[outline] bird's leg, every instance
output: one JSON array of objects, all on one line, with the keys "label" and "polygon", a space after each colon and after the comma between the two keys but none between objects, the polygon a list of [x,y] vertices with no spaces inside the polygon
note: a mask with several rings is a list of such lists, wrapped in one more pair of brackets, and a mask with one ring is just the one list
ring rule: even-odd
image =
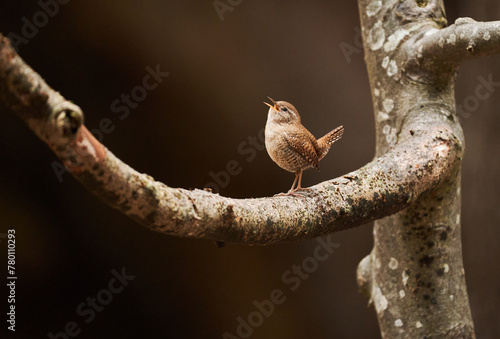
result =
[{"label": "bird's leg", "polygon": [[298,179],[298,175],[296,172],[295,177],[295,178],[291,188],[287,193],[281,193],[273,195],[275,196],[285,196],[290,195],[297,196],[297,195],[293,193],[293,189]]},{"label": "bird's leg", "polygon": [[[295,173],[295,178],[291,188],[287,193],[280,193],[273,196],[290,196],[302,197],[302,195],[294,193],[296,192],[298,188],[294,188],[298,180],[298,187],[300,187],[300,183],[302,174],[302,171]],[[301,188],[301,190],[305,190],[303,189]]]},{"label": "bird's leg", "polygon": [[298,183],[297,187],[293,190],[289,191],[289,193],[291,192],[293,193],[299,191],[311,191],[311,189],[309,188],[305,188],[301,187],[302,171],[300,171],[297,175],[296,180],[298,177]]},{"label": "bird's leg", "polygon": [[[292,186],[288,192],[288,193],[293,192],[294,192],[294,188],[296,184],[299,177],[299,173],[295,173],[295,178],[293,183]],[[301,176],[301,171],[300,174]]]},{"label": "bird's leg", "polygon": [[[299,171],[295,173],[295,178],[291,188],[287,193],[281,193],[274,196],[287,196],[304,197],[304,195],[295,192],[300,191],[308,191],[312,190],[309,188],[302,188],[301,186],[302,170]],[[297,187],[295,187],[296,185],[297,183]]]}]

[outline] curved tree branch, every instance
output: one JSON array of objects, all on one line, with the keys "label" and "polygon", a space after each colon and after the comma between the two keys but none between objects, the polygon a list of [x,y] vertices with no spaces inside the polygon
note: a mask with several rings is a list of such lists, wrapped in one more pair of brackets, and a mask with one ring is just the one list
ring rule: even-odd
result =
[{"label": "curved tree branch", "polygon": [[466,60],[500,53],[500,21],[488,22],[477,22],[470,18],[458,18],[453,25],[442,29],[432,29],[427,31],[417,43],[414,48],[424,68],[427,63],[429,67],[446,64],[450,64],[457,66]]},{"label": "curved tree branch", "polygon": [[189,190],[168,187],[145,174],[139,173],[119,160],[93,137],[82,123],[83,115],[79,108],[66,100],[46,84],[40,76],[27,66],[10,46],[6,38],[0,38],[0,91],[6,104],[26,121],[30,127],[55,153],[77,179],[104,201],[141,224],[153,230],[177,236],[207,239],[217,241],[264,245],[310,238],[354,227],[394,213],[414,203],[423,193],[433,190],[456,169],[460,162],[462,151],[462,145],[452,126],[444,118],[448,113],[440,107],[429,106],[409,114],[397,145],[390,151],[360,169],[342,177],[316,185],[306,198],[282,197],[251,199],[235,199],[227,198],[202,190]]}]

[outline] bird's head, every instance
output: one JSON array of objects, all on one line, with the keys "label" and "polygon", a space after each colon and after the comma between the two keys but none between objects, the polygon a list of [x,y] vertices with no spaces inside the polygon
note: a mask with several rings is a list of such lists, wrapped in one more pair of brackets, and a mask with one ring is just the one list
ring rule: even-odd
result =
[{"label": "bird's head", "polygon": [[273,122],[280,123],[300,123],[301,119],[299,114],[296,108],[291,104],[285,101],[279,101],[275,102],[272,98],[268,97],[272,101],[273,105],[266,102],[263,103],[270,107],[268,114],[268,120]]}]

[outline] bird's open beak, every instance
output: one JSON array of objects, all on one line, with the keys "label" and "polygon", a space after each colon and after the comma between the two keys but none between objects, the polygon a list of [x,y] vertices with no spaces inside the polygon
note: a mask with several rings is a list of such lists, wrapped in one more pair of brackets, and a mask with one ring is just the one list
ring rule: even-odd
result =
[{"label": "bird's open beak", "polygon": [[272,102],[273,102],[274,106],[266,102],[264,102],[264,104],[269,106],[269,107],[273,108],[277,111],[279,111],[279,107],[278,106],[274,100],[272,98],[268,97]]}]

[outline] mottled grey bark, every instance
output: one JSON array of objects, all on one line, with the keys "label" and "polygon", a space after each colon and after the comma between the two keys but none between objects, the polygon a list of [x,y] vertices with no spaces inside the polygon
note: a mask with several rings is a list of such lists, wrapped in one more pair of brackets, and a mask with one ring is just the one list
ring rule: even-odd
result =
[{"label": "mottled grey bark", "polygon": [[376,120],[377,146],[375,159],[363,167],[341,177],[318,184],[304,198],[291,196],[253,199],[231,199],[202,190],[188,190],[170,187],[134,170],[117,158],[91,135],[83,123],[83,114],[78,106],[68,101],[47,85],[41,77],[23,62],[4,37],[0,35],[0,97],[6,106],[20,116],[40,139],[48,145],[77,179],[106,203],[152,230],[176,236],[205,239],[222,242],[264,245],[310,238],[358,226],[377,219],[374,230],[374,250],[358,266],[358,282],[376,309],[382,333],[385,338],[432,337],[474,337],[474,332],[467,297],[461,253],[460,228],[460,168],[464,150],[463,134],[455,111],[454,92],[454,77],[459,64],[469,58],[500,52],[500,23],[477,23],[470,19],[460,19],[447,29],[442,1],[403,0],[359,0],[366,59],[373,97]]}]

